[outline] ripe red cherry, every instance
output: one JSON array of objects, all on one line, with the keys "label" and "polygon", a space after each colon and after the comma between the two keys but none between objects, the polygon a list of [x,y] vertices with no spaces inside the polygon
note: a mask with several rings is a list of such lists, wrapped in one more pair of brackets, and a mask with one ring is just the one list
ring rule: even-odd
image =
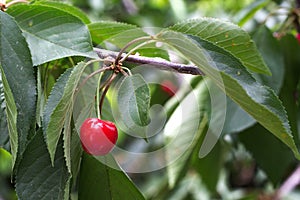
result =
[{"label": "ripe red cherry", "polygon": [[114,123],[109,121],[105,121],[97,118],[87,118],[83,123],[80,129],[80,135],[81,143],[83,148],[88,154],[100,156],[98,155],[106,155],[112,150],[116,143],[118,136],[118,132],[116,127]]},{"label": "ripe red cherry", "polygon": [[296,38],[300,44],[300,33],[297,33]]},{"label": "ripe red cherry", "polygon": [[167,94],[171,97],[174,96],[178,89],[172,82],[168,80],[164,80],[161,85],[161,89]]}]

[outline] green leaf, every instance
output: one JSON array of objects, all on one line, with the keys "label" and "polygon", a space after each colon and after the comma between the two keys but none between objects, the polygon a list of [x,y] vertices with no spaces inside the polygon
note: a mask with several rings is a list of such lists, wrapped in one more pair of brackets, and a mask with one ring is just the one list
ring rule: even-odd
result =
[{"label": "green leaf", "polygon": [[272,74],[264,62],[257,50],[255,44],[251,39],[247,32],[235,25],[229,22],[225,22],[218,19],[210,18],[201,18],[199,19],[186,21],[186,22],[179,23],[170,28],[171,30],[187,34],[196,36],[204,40],[212,43],[216,46],[225,50],[240,61],[243,65],[249,69],[254,72],[267,74],[270,75]]},{"label": "green leaf", "polygon": [[0,74],[0,134],[0,147],[1,147],[8,151],[10,150],[9,137],[8,127],[7,125],[6,108],[5,97],[2,80],[1,76],[1,72]]},{"label": "green leaf", "polygon": [[[255,76],[256,80],[263,84],[268,86],[274,90],[278,94],[282,86],[284,75],[285,68],[284,64],[284,60],[281,48],[277,40],[273,36],[270,30],[263,26],[254,33],[253,39],[257,46],[258,50],[264,59],[272,74],[272,76],[268,76],[263,74],[252,74]],[[253,125],[255,121],[250,115],[243,110],[234,102],[228,98],[227,100],[227,104],[226,121],[224,125],[223,133],[228,134],[238,132],[243,130]]]},{"label": "green leaf", "polygon": [[[92,156],[87,154],[83,154],[81,165],[79,183],[79,194],[78,198],[81,199],[97,200],[102,199],[127,200],[141,200],[145,199],[141,193],[136,187],[126,174],[118,168],[111,168],[107,166],[105,162],[101,162]],[[103,160],[110,162],[114,162],[116,167],[118,167],[113,158],[109,156],[104,156]]]},{"label": "green leaf", "polygon": [[248,128],[256,123],[256,120],[254,119],[237,104],[231,99],[228,97],[226,100],[227,103],[226,108],[226,117],[224,125],[222,132],[222,134],[230,134],[239,132]]},{"label": "green leaf", "polygon": [[51,162],[47,150],[47,148],[44,142],[42,132],[38,131],[36,135],[32,139],[28,145],[25,151],[22,159],[18,167],[16,178],[16,191],[19,199],[30,199],[35,200],[48,199],[59,200],[63,199],[65,193],[65,189],[68,180],[70,176],[67,170],[63,154],[62,140],[59,142],[56,155],[54,161],[54,166],[51,166]]},{"label": "green leaf", "polygon": [[268,76],[261,74],[254,74],[255,78],[261,83],[270,87],[278,94],[282,86],[284,78],[285,71],[284,60],[284,56],[283,51],[277,39],[273,37],[272,31],[270,30],[265,26],[261,26],[255,33],[253,36],[253,40],[254,40],[257,46],[258,50],[264,59],[272,74],[272,76]]},{"label": "green leaf", "polygon": [[[18,136],[18,143],[13,142],[13,145],[19,144],[17,146],[11,146],[15,154],[18,147],[18,150],[18,156],[22,154],[25,149],[28,139],[30,133],[35,131],[36,89],[36,81],[34,75],[34,69],[32,65],[30,52],[21,31],[15,21],[7,14],[3,12],[0,12],[0,47],[1,51],[0,56],[0,64],[2,68],[1,72],[2,74],[2,80],[6,79],[7,81],[4,88],[5,93],[10,93],[8,88],[10,88],[12,96],[9,94],[6,100],[6,104],[11,107],[6,111],[11,113],[7,115],[9,123],[11,139],[17,141],[15,137],[15,119],[16,121]],[[14,118],[17,111],[17,119]],[[17,110],[14,109],[15,105]]]},{"label": "green leaf", "polygon": [[36,117],[37,125],[40,127],[42,127],[42,120],[44,107],[46,103],[44,89],[42,86],[42,69],[40,69],[44,66],[41,66],[37,67],[37,102],[36,113]]},{"label": "green leaf", "polygon": [[9,8],[7,12],[15,18],[22,30],[31,51],[33,64],[38,65],[53,60],[71,56],[80,56],[97,58],[96,54],[93,51],[89,32],[85,24],[80,19],[66,11],[52,6],[29,4],[20,4]]},{"label": "green leaf", "polygon": [[283,52],[284,57],[285,71],[285,75],[283,85],[280,93],[280,97],[287,111],[288,117],[290,122],[293,135],[296,143],[299,148],[300,144],[300,139],[299,134],[300,126],[298,126],[299,116],[299,99],[297,100],[297,91],[299,91],[300,71],[299,67],[300,65],[300,60],[298,55],[300,54],[300,50],[298,42],[293,35],[287,35],[280,41]]},{"label": "green leaf", "polygon": [[[4,94],[4,98],[6,105],[5,111],[5,115],[3,118],[4,121],[2,122],[2,117],[1,120],[1,130],[4,129],[8,129],[9,140],[10,144],[12,157],[12,160],[13,166],[15,162],[17,157],[18,146],[18,142],[17,121],[17,108],[10,88],[2,68],[0,64],[1,77],[3,85]],[[6,137],[5,132],[1,132],[1,136],[2,134]],[[2,127],[2,123],[7,126],[8,127]]]},{"label": "green leaf", "polygon": [[[73,107],[74,99],[74,94],[81,75],[87,64],[82,62],[77,65],[71,70],[65,72],[61,78],[56,83],[47,102],[44,113],[43,130],[46,137],[46,141],[52,163],[54,159],[57,144],[61,134],[61,132],[66,122],[70,120],[71,115]],[[71,163],[68,159],[67,164]]]},{"label": "green leaf", "polygon": [[33,4],[38,5],[42,5],[55,8],[63,11],[73,15],[80,19],[83,23],[88,24],[91,22],[90,20],[85,13],[78,8],[74,6],[66,4],[66,3],[50,1],[38,1]]},{"label": "green leaf", "polygon": [[[260,168],[267,174],[268,178],[272,181],[275,186],[282,181],[286,175],[286,173],[295,162],[296,161],[293,155],[289,149],[282,143],[276,138],[271,136],[268,131],[258,124],[250,128],[245,131],[238,134],[239,140],[245,145],[246,149],[250,152]],[[275,156],[269,156],[273,154]]]},{"label": "green leaf", "polygon": [[[134,25],[124,23],[107,21],[102,21],[94,23],[88,25],[92,38],[93,42],[101,46],[105,46],[105,42],[109,42],[119,48],[123,48],[126,44],[135,39],[140,37],[149,36],[143,29],[138,27]],[[154,43],[150,43],[142,47],[134,52],[140,55],[150,57],[159,57],[169,59],[169,56],[167,51],[163,49],[158,49]],[[137,42],[126,49],[129,50],[143,41]],[[147,32],[155,32],[158,30],[154,28]]]},{"label": "green leaf", "polygon": [[[71,125],[72,113],[72,108],[69,107],[67,110],[66,116],[65,117],[65,121],[63,131],[63,139],[64,143],[63,145],[64,149],[64,153],[66,161],[66,165],[68,169],[69,173],[71,173],[71,167],[72,169],[71,160],[71,145],[72,129]],[[68,105],[73,107],[73,104],[70,105]]]},{"label": "green leaf", "polygon": [[150,90],[147,84],[143,78],[139,73],[134,75],[128,76],[123,79],[118,89],[117,97],[118,107],[120,113],[120,117],[117,121],[118,125],[120,125],[121,129],[129,131],[132,131],[138,135],[144,137],[145,129],[149,122],[150,93]]},{"label": "green leaf", "polygon": [[262,85],[255,80],[242,64],[242,63],[229,53],[218,47],[212,44],[195,37],[190,36],[188,37],[182,34],[170,31],[165,31],[160,34],[158,39],[168,44],[173,47],[185,56],[185,57],[196,65],[209,77],[233,100],[238,104],[255,119],[288,146],[293,151],[295,156],[300,160],[300,155],[297,149],[292,136],[285,110],[280,101],[273,91],[268,87]]},{"label": "green leaf", "polygon": [[[71,135],[71,145],[70,149],[71,161],[71,172],[72,178],[73,180],[77,180],[77,177],[79,173],[81,159],[82,153],[82,149],[79,134],[73,128],[73,131]],[[78,182],[74,181],[74,185],[75,184]]]},{"label": "green leaf", "polygon": [[[144,36],[148,35],[146,33],[142,31],[142,29],[137,27],[137,26],[124,23],[106,21],[103,21],[94,23],[88,25],[88,27],[90,31],[93,42],[100,44],[106,40],[108,40],[119,47],[123,47],[125,44],[134,39],[138,37]],[[116,42],[116,39],[122,37],[123,41],[119,39]]]}]

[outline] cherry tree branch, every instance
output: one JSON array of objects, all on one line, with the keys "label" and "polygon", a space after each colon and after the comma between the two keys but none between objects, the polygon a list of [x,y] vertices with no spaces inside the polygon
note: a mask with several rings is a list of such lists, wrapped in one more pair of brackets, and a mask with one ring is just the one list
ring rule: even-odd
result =
[{"label": "cherry tree branch", "polygon": [[292,191],[296,186],[300,184],[300,164],[296,169],[288,178],[281,186],[277,191],[275,194],[274,199],[274,200],[278,200],[280,199]]},{"label": "cherry tree branch", "polygon": [[[162,70],[173,71],[179,73],[189,74],[196,75],[204,75],[204,74],[197,66],[191,65],[182,64],[171,62],[161,58],[155,57],[149,57],[134,55],[129,55],[126,59],[125,61],[137,64],[147,64],[151,66]],[[94,48],[94,50],[101,59],[113,58],[114,59],[118,57],[119,52],[112,51],[98,48]],[[125,53],[121,55],[121,59],[122,58],[126,55]]]}]

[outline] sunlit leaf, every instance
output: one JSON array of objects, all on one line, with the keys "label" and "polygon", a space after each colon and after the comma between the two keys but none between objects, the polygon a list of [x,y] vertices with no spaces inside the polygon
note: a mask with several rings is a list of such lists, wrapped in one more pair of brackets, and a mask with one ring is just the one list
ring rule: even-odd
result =
[{"label": "sunlit leaf", "polygon": [[251,39],[247,32],[232,23],[223,21],[218,19],[210,18],[198,18],[200,19],[190,20],[186,22],[179,23],[170,28],[172,30],[183,33],[196,36],[204,40],[212,43],[216,46],[225,50],[240,61],[243,65],[252,71],[255,72],[271,75],[271,72],[265,64],[257,50],[255,44]]},{"label": "sunlit leaf", "polygon": [[19,4],[21,5],[16,5],[8,9],[8,13],[13,16],[22,30],[30,49],[32,57],[33,64],[37,65],[57,59],[70,56],[80,56],[97,58],[96,54],[93,52],[90,35],[87,27],[80,19],[66,11],[59,9],[54,6],[39,5],[31,4]]},{"label": "sunlit leaf", "polygon": [[[88,25],[92,38],[93,42],[100,44],[106,40],[107,40],[120,47],[121,47],[128,42],[138,37],[144,36],[147,34],[141,30],[143,29],[138,28],[137,26],[124,23],[106,21],[102,21],[100,22],[92,23]],[[116,38],[119,38],[122,37],[123,41]]]},{"label": "sunlit leaf", "polygon": [[60,2],[48,1],[39,1],[35,2],[35,5],[42,5],[55,8],[61,10],[65,12],[67,12],[75,16],[80,19],[80,20],[86,24],[89,24],[90,22],[90,21],[86,14],[78,8],[65,3]]},{"label": "sunlit leaf", "polygon": [[[44,117],[43,129],[46,140],[47,145],[52,162],[53,161],[55,154],[56,147],[61,134],[61,132],[66,122],[66,121],[70,121],[72,111],[73,107],[74,99],[74,94],[81,75],[83,71],[86,66],[86,63],[81,62],[73,68],[65,72],[63,76],[59,79],[54,87],[52,92],[48,100],[45,108]],[[71,163],[67,160],[67,164]]]}]

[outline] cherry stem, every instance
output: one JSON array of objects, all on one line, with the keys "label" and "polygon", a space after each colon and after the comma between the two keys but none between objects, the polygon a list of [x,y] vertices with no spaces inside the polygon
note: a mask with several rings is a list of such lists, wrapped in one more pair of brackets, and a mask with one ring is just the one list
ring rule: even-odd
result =
[{"label": "cherry stem", "polygon": [[123,72],[125,68],[126,72],[127,71],[129,76],[132,76],[132,74],[129,68],[125,67],[122,66]]},{"label": "cherry stem", "polygon": [[99,105],[100,109],[99,107],[100,115],[102,115],[102,108],[105,96],[113,80],[116,78],[117,74],[117,73],[114,72],[109,79],[105,85],[106,85],[102,94],[101,99]]},{"label": "cherry stem", "polygon": [[100,112],[99,102],[100,100],[100,93],[99,95],[101,87],[100,84],[101,86],[101,81],[103,73],[100,73],[98,80],[97,87],[96,99],[97,105],[97,115],[98,119],[101,119]]},{"label": "cherry stem", "polygon": [[119,60],[120,60],[122,55],[126,50],[127,48],[137,42],[145,40],[151,40],[152,38],[152,36],[147,36],[143,37],[137,38],[129,42],[120,50],[118,55],[117,56],[115,60],[114,65],[115,66],[119,64]]},{"label": "cherry stem", "polygon": [[112,68],[110,67],[105,67],[101,68],[88,75],[82,82],[77,89],[78,92],[86,83],[89,79],[98,74],[107,70],[109,70]]}]

